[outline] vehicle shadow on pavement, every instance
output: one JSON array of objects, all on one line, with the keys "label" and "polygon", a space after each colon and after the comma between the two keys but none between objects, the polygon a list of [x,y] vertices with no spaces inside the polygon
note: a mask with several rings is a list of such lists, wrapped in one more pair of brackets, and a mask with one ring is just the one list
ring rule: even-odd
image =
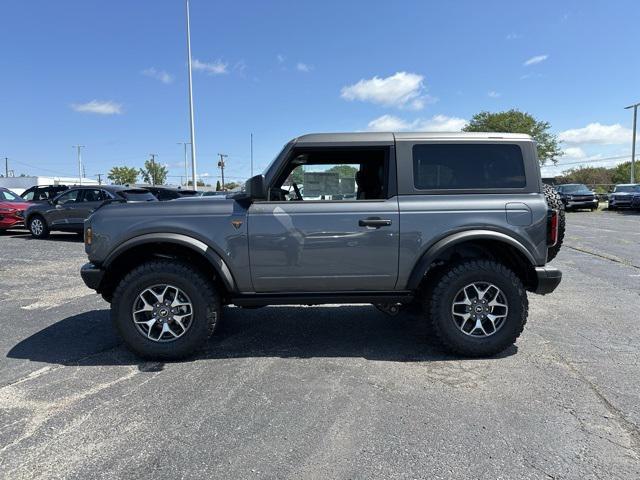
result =
[{"label": "vehicle shadow on pavement", "polygon": [[[372,360],[403,362],[417,362],[459,360],[464,359],[445,352],[427,328],[424,321],[417,316],[406,313],[391,318],[370,306],[322,306],[310,308],[290,307],[282,306],[257,309],[225,308],[224,318],[203,351],[187,361],[198,359],[218,359],[264,357],[297,358],[330,357],[357,357]],[[137,365],[142,371],[161,370],[163,366],[137,358],[125,348],[110,322],[108,310],[95,310],[66,318],[26,338],[11,349],[6,357],[48,363],[78,366],[113,365]],[[517,346],[512,346],[495,358],[506,357],[517,353]]]},{"label": "vehicle shadow on pavement", "polygon": [[50,233],[48,237],[43,239],[34,238],[29,232],[21,233],[23,232],[10,232],[14,234],[10,238],[26,240],[29,241],[60,241],[76,243],[82,243],[84,240],[82,235],[74,233]]}]

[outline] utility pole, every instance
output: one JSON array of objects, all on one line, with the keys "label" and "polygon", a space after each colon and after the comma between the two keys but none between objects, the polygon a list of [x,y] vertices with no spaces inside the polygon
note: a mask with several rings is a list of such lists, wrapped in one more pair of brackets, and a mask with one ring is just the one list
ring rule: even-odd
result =
[{"label": "utility pole", "polygon": [[71,147],[77,149],[78,173],[79,173],[79,185],[82,185],[82,173],[83,171],[81,153],[81,149],[86,147],[83,145],[75,145]]},{"label": "utility pole", "polygon": [[197,184],[196,179],[197,175],[196,170],[196,152],[195,139],[194,116],[193,100],[192,77],[192,61],[191,50],[190,27],[189,0],[185,0],[186,10],[187,47],[188,63],[188,85],[189,101],[190,123],[191,154],[192,172],[192,183],[195,190]]},{"label": "utility pole", "polygon": [[225,163],[224,159],[229,156],[228,155],[220,153],[218,153],[220,160],[218,163],[218,168],[219,166],[221,170],[222,186],[222,192],[226,191],[226,188],[224,178],[224,171]]},{"label": "utility pole", "polygon": [[98,179],[99,185],[102,185],[102,175],[104,174],[99,174],[101,173],[97,174],[96,175]]},{"label": "utility pole", "polygon": [[151,168],[149,169],[151,184],[153,187],[155,184],[155,158],[158,154],[150,154],[151,158]]},{"label": "utility pole", "polygon": [[5,178],[8,178],[9,174],[8,161],[8,157],[5,157]]},{"label": "utility pole", "polygon": [[254,170],[253,151],[253,133],[251,133],[250,138],[250,174],[252,178],[254,175]]},{"label": "utility pole", "polygon": [[625,109],[629,109],[633,108],[633,122],[632,145],[632,155],[631,160],[630,179],[630,183],[635,183],[635,159],[636,137],[637,113],[638,106],[640,105],[640,102],[635,104],[625,107]]},{"label": "utility pole", "polygon": [[187,145],[192,145],[188,142],[177,142],[178,145],[183,145],[184,147],[184,164],[185,182],[185,186],[189,185],[188,184],[188,172],[187,151]]}]

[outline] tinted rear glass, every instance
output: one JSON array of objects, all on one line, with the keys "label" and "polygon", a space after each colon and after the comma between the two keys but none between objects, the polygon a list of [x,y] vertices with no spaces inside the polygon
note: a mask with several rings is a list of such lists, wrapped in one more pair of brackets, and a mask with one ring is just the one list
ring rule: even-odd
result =
[{"label": "tinted rear glass", "polygon": [[416,189],[427,190],[517,188],[524,188],[526,184],[525,170],[521,148],[517,145],[501,144],[424,144],[413,146],[414,185]]}]

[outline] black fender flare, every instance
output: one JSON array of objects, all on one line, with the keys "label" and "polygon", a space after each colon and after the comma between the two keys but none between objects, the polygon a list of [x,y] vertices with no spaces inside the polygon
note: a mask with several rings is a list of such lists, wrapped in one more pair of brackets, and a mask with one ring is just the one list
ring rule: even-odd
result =
[{"label": "black fender flare", "polygon": [[443,252],[447,249],[457,244],[472,240],[492,240],[501,242],[511,246],[524,255],[533,268],[536,264],[535,259],[526,247],[518,240],[506,234],[492,230],[474,229],[459,232],[449,235],[437,241],[426,250],[415,265],[409,277],[406,289],[413,290],[417,289],[422,279],[435,259]]},{"label": "black fender flare", "polygon": [[102,268],[108,270],[109,266],[122,254],[130,249],[144,244],[161,243],[168,243],[182,246],[190,249],[196,253],[202,255],[211,265],[229,292],[233,292],[237,291],[236,284],[230,269],[222,257],[214,250],[202,241],[187,235],[167,232],[168,233],[152,233],[140,235],[129,239],[125,241],[112,250],[102,263]]}]

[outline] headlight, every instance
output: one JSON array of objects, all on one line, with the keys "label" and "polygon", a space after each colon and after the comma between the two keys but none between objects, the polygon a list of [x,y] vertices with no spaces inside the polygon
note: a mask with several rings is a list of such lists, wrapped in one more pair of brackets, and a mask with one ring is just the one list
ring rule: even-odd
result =
[{"label": "headlight", "polygon": [[567,199],[569,200],[573,200],[573,196],[571,195],[567,195]]},{"label": "headlight", "polygon": [[10,215],[15,213],[16,211],[15,209],[5,208],[0,208],[0,214]]},{"label": "headlight", "polygon": [[86,227],[84,233],[84,242],[86,246],[90,246],[92,243],[92,228],[90,227]]}]

